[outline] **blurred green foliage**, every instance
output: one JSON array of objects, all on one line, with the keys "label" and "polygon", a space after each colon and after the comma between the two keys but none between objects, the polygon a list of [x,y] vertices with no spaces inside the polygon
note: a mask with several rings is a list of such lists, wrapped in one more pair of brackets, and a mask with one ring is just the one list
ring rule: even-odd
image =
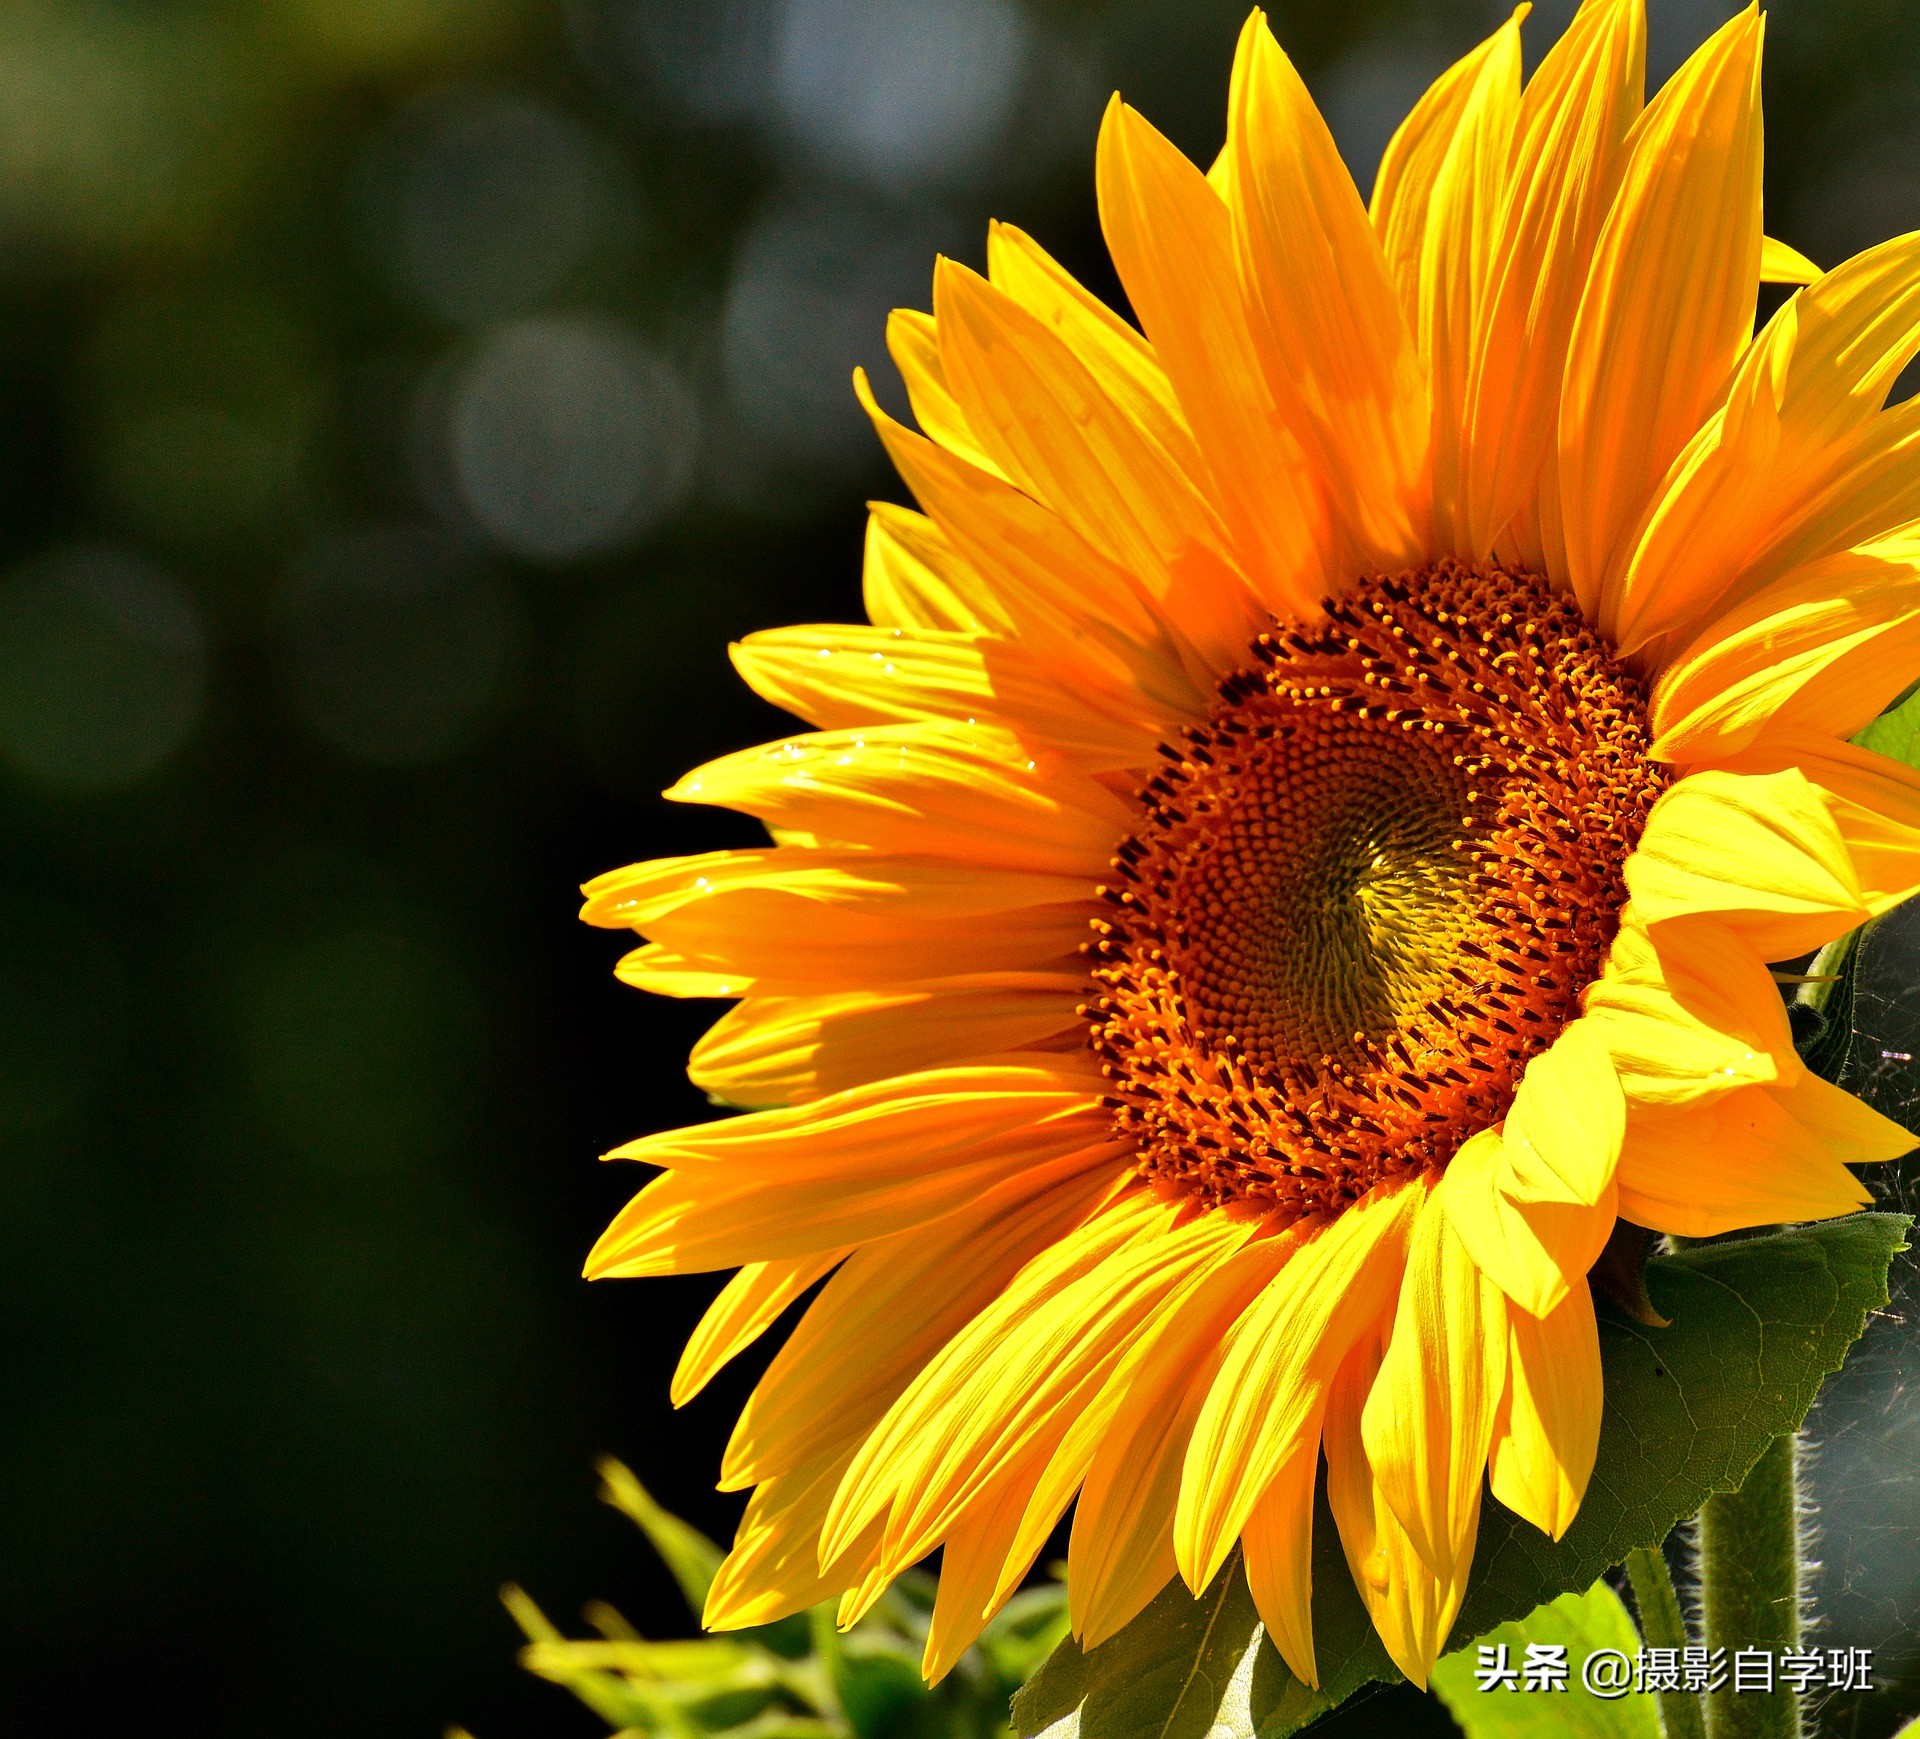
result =
[{"label": "blurred green foliage", "polygon": [[[425,1733],[461,1719],[491,1739],[596,1732],[513,1669],[492,1589],[511,1574],[570,1604],[604,1591],[652,1635],[686,1628],[670,1578],[626,1559],[575,1471],[605,1449],[629,1455],[677,1512],[724,1537],[734,1511],[709,1486],[752,1359],[676,1418],[665,1377],[712,1281],[587,1288],[575,1277],[591,1238],[638,1181],[590,1159],[634,1134],[707,1113],[680,1064],[713,1008],[646,1002],[610,980],[616,942],[575,925],[575,885],[623,860],[752,840],[744,824],[656,798],[687,765],[789,727],[731,679],[725,644],[757,625],[855,614],[862,497],[896,491],[847,391],[853,362],[881,365],[886,307],[925,302],[936,248],[978,261],[989,213],[1018,221],[1109,296],[1089,176],[1099,106],[1116,85],[1197,156],[1218,145],[1227,61],[1246,0],[0,0],[0,1310],[9,1326],[0,1465],[0,1710],[21,1739],[141,1725],[205,1738]],[[1903,0],[1780,0],[1769,26],[1770,229],[1822,260],[1920,222],[1920,47]],[[1480,0],[1293,0],[1270,9],[1363,176],[1411,94],[1506,9]],[[1908,1631],[1916,1483],[1872,1441],[1874,1531],[1828,1529],[1834,1620],[1864,1642]],[[1733,7],[1730,0],[1652,0],[1656,76]],[[1572,0],[1544,0],[1529,33],[1548,41]],[[1875,1368],[1887,1395],[1912,1379],[1896,1348]]]},{"label": "blurred green foliage", "polygon": [[[611,1607],[596,1602],[586,1613],[600,1640],[567,1640],[519,1587],[508,1585],[502,1597],[529,1640],[520,1658],[530,1673],[564,1686],[621,1736],[655,1735],[683,1739],[709,1733],[739,1739],[1010,1739],[1010,1698],[1067,1632],[1065,1588],[1057,1581],[1016,1594],[939,1686],[928,1687],[918,1670],[935,1595],[934,1577],[916,1569],[896,1581],[857,1625],[843,1635],[835,1626],[833,1601],[771,1624],[690,1642],[648,1642]],[[625,1466],[609,1459],[602,1462],[603,1499],[640,1525],[673,1573],[694,1615],[704,1604],[720,1549],[660,1507]]]}]

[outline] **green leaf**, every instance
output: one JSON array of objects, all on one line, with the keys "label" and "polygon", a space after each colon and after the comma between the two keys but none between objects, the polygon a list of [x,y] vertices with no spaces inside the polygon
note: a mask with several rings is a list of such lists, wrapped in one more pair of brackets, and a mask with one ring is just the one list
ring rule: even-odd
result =
[{"label": "green leaf", "polygon": [[[746,1726],[733,1729],[727,1739],[844,1739],[845,1730],[838,1722],[778,1712],[770,1712]],[[614,1739],[625,1739],[617,1734]]]},{"label": "green leaf", "polygon": [[595,1464],[603,1482],[601,1500],[624,1513],[641,1528],[674,1576],[695,1618],[701,1614],[715,1573],[723,1555],[721,1549],[698,1530],[666,1511],[646,1490],[634,1474],[621,1462],[607,1456]]},{"label": "green leaf", "polygon": [[1496,1505],[1483,1523],[1476,1572],[1456,1635],[1462,1642],[1560,1592],[1587,1587],[1637,1546],[1656,1546],[1712,1492],[1737,1490],[1770,1442],[1801,1424],[1825,1376],[1838,1369],[1872,1311],[1888,1302],[1887,1272],[1911,1222],[1907,1216],[1872,1213],[1747,1239],[1694,1247],[1649,1263],[1649,1296],[1673,1326],[1649,1329],[1603,1308],[1601,1329],[1607,1403],[1596,1470],[1578,1519],[1558,1546]]},{"label": "green leaf", "polygon": [[1172,1583],[1121,1633],[1087,1654],[1068,1638],[1013,1703],[1017,1731],[1034,1734],[1080,1706],[1080,1739],[1205,1739],[1258,1622],[1236,1552],[1197,1601],[1178,1580]]},{"label": "green leaf", "polygon": [[[1087,1695],[1091,1657],[1071,1635],[1066,1635],[1013,1699],[1011,1712],[1016,1732],[1024,1738],[1043,1731],[1075,1711]],[[1169,1584],[1136,1623],[1149,1618],[1155,1607],[1180,1595],[1180,1584]],[[1114,1641],[1130,1636],[1130,1624]]]},{"label": "green leaf", "polygon": [[1920,684],[1907,690],[1884,712],[1852,739],[1855,744],[1912,767],[1920,767]]},{"label": "green leaf", "polygon": [[[1496,1627],[1475,1643],[1443,1658],[1434,1669],[1431,1684],[1470,1739],[1529,1739],[1563,1735],[1568,1739],[1663,1739],[1655,1696],[1635,1691],[1612,1701],[1593,1695],[1581,1682],[1581,1667],[1589,1654],[1611,1648],[1631,1660],[1642,1640],[1621,1600],[1603,1581],[1584,1594],[1567,1593],[1538,1608],[1525,1619]],[[1522,1671],[1528,1644],[1561,1646],[1569,1669],[1565,1691],[1514,1689],[1481,1690],[1476,1676],[1479,1646],[1505,1646],[1513,1669]]]},{"label": "green leaf", "polygon": [[862,1739],[892,1739],[917,1730],[922,1709],[932,1695],[921,1677],[916,1659],[886,1650],[858,1651],[850,1647],[837,1651],[830,1664],[833,1684],[852,1731]]},{"label": "green leaf", "polygon": [[[1825,1375],[1838,1368],[1872,1310],[1887,1302],[1886,1272],[1910,1222],[1904,1215],[1862,1214],[1824,1224],[1685,1250],[1648,1263],[1648,1295],[1672,1326],[1644,1327],[1603,1303],[1599,1312],[1606,1404],[1596,1472],[1576,1522],[1557,1545],[1489,1499],[1483,1509],[1473,1581],[1451,1641],[1457,1647],[1565,1592],[1586,1590],[1636,1546],[1658,1544],[1712,1492],[1737,1490],[1769,1442],[1800,1425]],[[1086,1700],[1082,1733],[1091,1735],[1095,1709],[1125,1703],[1137,1725],[1101,1728],[1102,1733],[1204,1733],[1207,1726],[1166,1726],[1221,1693],[1254,1628],[1243,1581],[1230,1566],[1231,1590],[1215,1586],[1197,1603],[1175,1582],[1126,1630],[1089,1655],[1064,1642],[1014,1706],[1019,1733],[1032,1736]],[[1313,1558],[1315,1644],[1323,1682],[1317,1691],[1294,1680],[1274,1650],[1260,1646],[1249,1699],[1260,1739],[1282,1739],[1375,1679],[1398,1680],[1354,1589],[1322,1489],[1316,1500]]]},{"label": "green leaf", "polygon": [[1059,1583],[1032,1588],[1015,1595],[987,1626],[976,1645],[990,1672],[1011,1689],[1025,1685],[1039,1665],[1051,1655],[1067,1633],[1066,1588]]},{"label": "green leaf", "polygon": [[833,1604],[825,1602],[809,1611],[816,1655],[824,1661],[836,1698],[856,1739],[905,1739],[921,1730],[926,1709],[934,1695],[919,1673],[918,1648],[909,1636],[869,1619],[847,1636],[836,1629]]}]

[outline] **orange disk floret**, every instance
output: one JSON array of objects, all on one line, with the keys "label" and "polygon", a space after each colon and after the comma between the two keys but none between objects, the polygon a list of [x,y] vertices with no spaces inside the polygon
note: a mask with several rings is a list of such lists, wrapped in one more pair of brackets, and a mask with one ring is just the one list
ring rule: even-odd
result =
[{"label": "orange disk floret", "polygon": [[1190,728],[1142,792],[1143,826],[1121,846],[1091,949],[1098,992],[1086,1008],[1116,1128],[1159,1188],[1213,1206],[1285,1219],[1341,1210],[1383,1179],[1442,1167],[1467,1137],[1504,1117],[1526,1065],[1580,1010],[1580,993],[1599,973],[1626,897],[1623,868],[1668,777],[1649,758],[1645,694],[1567,599],[1536,575],[1445,563],[1360,585],[1313,623],[1263,634],[1205,725]]}]

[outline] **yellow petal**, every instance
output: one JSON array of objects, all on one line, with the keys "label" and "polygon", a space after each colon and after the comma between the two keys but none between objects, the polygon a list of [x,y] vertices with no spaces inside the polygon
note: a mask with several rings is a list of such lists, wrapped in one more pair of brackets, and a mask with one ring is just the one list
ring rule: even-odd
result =
[{"label": "yellow petal", "polygon": [[1064,1429],[1094,1396],[1134,1335],[1146,1330],[1188,1277],[1246,1241],[1251,1229],[1208,1215],[1174,1227],[1177,1210],[1149,1198],[1143,1206],[1126,1199],[1085,1227],[1042,1257],[1013,1285],[941,1350],[864,1442],[830,1513],[822,1544],[823,1558],[836,1553],[884,1509],[888,1514],[882,1549],[886,1563],[900,1569],[926,1555],[992,1480],[1030,1451],[1040,1433]]},{"label": "yellow petal", "polygon": [[1729,762],[1734,771],[1770,774],[1790,767],[1805,776],[1824,796],[1845,844],[1867,908],[1877,916],[1920,892],[1920,772],[1858,746],[1800,732],[1775,731]]},{"label": "yellow petal", "polygon": [[856,1249],[808,1308],[743,1407],[721,1465],[722,1490],[754,1485],[799,1466],[848,1436],[864,1436],[937,1352],[1039,1256],[1088,1220],[1112,1189],[1113,1174],[1050,1175],[1046,1170],[1016,1177],[977,1196],[940,1221],[894,1233]]},{"label": "yellow petal", "polygon": [[1202,1408],[1184,1462],[1174,1541],[1181,1573],[1195,1591],[1204,1589],[1223,1563],[1257,1499],[1306,1436],[1340,1360],[1367,1325],[1388,1312],[1397,1293],[1411,1224],[1430,1191],[1424,1181],[1382,1188],[1348,1209],[1303,1245],[1236,1323],[1218,1376]]},{"label": "yellow petal", "polygon": [[852,1441],[832,1447],[806,1465],[761,1485],[749,1500],[732,1548],[715,1573],[701,1621],[710,1630],[728,1631],[773,1621],[805,1610],[861,1581],[868,1556],[877,1548],[879,1527],[823,1572],[815,1545],[826,1507],[853,1454]]},{"label": "yellow petal", "polygon": [[994,475],[1004,477],[1005,473],[978,441],[951,389],[939,351],[936,324],[931,314],[898,308],[890,314],[887,326],[887,347],[902,377],[916,421],[927,436],[958,457]]},{"label": "yellow petal", "polygon": [[924,515],[888,502],[871,503],[863,573],[864,603],[871,621],[875,626],[913,628],[969,634],[1007,631],[1011,623],[977,575],[955,552],[937,525]]},{"label": "yellow petal", "polygon": [[1362,1434],[1362,1414],[1384,1352],[1378,1333],[1367,1334],[1341,1368],[1329,1394],[1324,1429],[1328,1499],[1354,1583],[1390,1657],[1410,1680],[1422,1687],[1450,1632],[1464,1592],[1474,1550],[1471,1537],[1447,1577],[1436,1577],[1416,1551],[1372,1473]]},{"label": "yellow petal", "polygon": [[1326,489],[1357,571],[1396,571],[1425,557],[1430,535],[1429,409],[1424,374],[1376,237],[1331,136],[1294,67],[1256,10],[1242,32],[1234,71],[1227,133],[1233,164],[1230,187],[1236,249],[1255,347],[1270,394]]},{"label": "yellow petal", "polygon": [[1521,1310],[1510,1314],[1509,1379],[1490,1453],[1491,1490],[1501,1503],[1558,1541],[1578,1511],[1595,1463],[1602,1410],[1602,1375],[1596,1323],[1589,1286],[1578,1283],[1557,1308],[1541,1319]]},{"label": "yellow petal", "polygon": [[1530,8],[1522,4],[1503,27],[1441,76],[1410,113],[1388,146],[1378,171],[1370,214],[1428,374],[1431,394],[1435,533],[1440,546],[1470,555],[1470,536],[1457,521],[1466,401],[1521,95],[1520,24]]},{"label": "yellow petal", "polygon": [[1504,1145],[1512,1193],[1529,1200],[1569,1200],[1591,1207],[1603,1198],[1617,1162],[1625,1116],[1625,1097],[1604,1038],[1587,1021],[1576,1021],[1564,1030],[1549,1049],[1529,1062],[1504,1125]]},{"label": "yellow petal", "polygon": [[942,719],[826,731],[744,750],[694,769],[666,792],[669,800],[722,806],[754,816],[771,827],[806,834],[824,846],[849,846],[961,863],[1099,878],[1134,818],[1128,805],[1093,780],[1057,769],[1042,775],[1014,733],[975,721]]},{"label": "yellow petal", "polygon": [[759,696],[816,726],[829,729],[868,724],[937,718],[962,720],[994,716],[993,689],[975,636],[921,629],[831,624],[770,629],[751,634],[729,649],[736,670]]},{"label": "yellow petal", "polygon": [[904,860],[877,860],[872,871],[837,874],[819,865],[805,879],[784,875],[681,906],[653,920],[652,934],[679,954],[688,967],[733,980],[735,995],[750,987],[774,996],[830,993],[864,985],[943,976],[968,970],[1023,971],[1051,969],[1071,956],[1085,938],[1089,902],[1046,902],[1046,894],[1062,892],[1055,879]]},{"label": "yellow petal", "polygon": [[1079,1476],[1086,1480],[1077,1504],[1069,1554],[1069,1612],[1083,1647],[1094,1648],[1132,1621],[1176,1572],[1173,1525],[1186,1449],[1202,1404],[1221,1365],[1223,1344],[1235,1320],[1299,1246],[1299,1235],[1291,1233],[1254,1242],[1196,1279],[1168,1310],[1157,1329],[1134,1344],[1075,1426],[1047,1479],[1060,1482],[1053,1509]]},{"label": "yellow petal", "polygon": [[1311,617],[1330,588],[1324,501],[1260,374],[1239,289],[1230,215],[1222,197],[1174,146],[1116,98],[1107,111],[1100,135],[1097,169],[1101,221],[1117,272],[1175,390],[1214,480],[1213,497],[1252,589],[1268,608],[1284,616]]},{"label": "yellow petal", "polygon": [[1625,875],[1632,899],[1646,924],[1700,914],[1715,915],[1765,959],[1786,960],[1823,945],[1870,916],[1851,859],[1827,804],[1803,774],[1793,770],[1764,775],[1742,775],[1710,769],[1679,781],[1655,803],[1638,848],[1627,861]]},{"label": "yellow petal", "polygon": [[877,1555],[865,1565],[862,1581],[843,1592],[836,1608],[835,1625],[842,1632],[850,1631],[865,1617],[897,1578],[897,1572],[885,1565]]},{"label": "yellow petal", "polygon": [[687,1342],[671,1381],[670,1398],[676,1409],[693,1399],[723,1366],[764,1332],[791,1304],[850,1253],[844,1248],[804,1256],[749,1263],[734,1275],[706,1311]]},{"label": "yellow petal", "polygon": [[1643,1103],[1685,1103],[1742,1087],[1797,1077],[1800,1066],[1778,990],[1761,958],[1722,924],[1705,917],[1664,923],[1655,939],[1630,904],[1601,977],[1583,995],[1584,1021],[1606,1045],[1628,1100]]},{"label": "yellow petal", "polygon": [[1649,1109],[1631,1119],[1619,1173],[1620,1214],[1635,1223],[1680,1236],[1704,1237],[1752,1226],[1833,1218],[1866,1206],[1871,1198],[1843,1162],[1870,1163],[1901,1156],[1915,1145],[1913,1137],[1848,1094],[1808,1072],[1793,1088],[1757,1087],[1692,1106]]},{"label": "yellow petal", "polygon": [[[1008,1596],[997,1593],[1012,1543],[1044,1465],[1045,1455],[1031,1455],[999,1478],[975,1503],[943,1542],[938,1589],[923,1654],[921,1673],[929,1685],[937,1684],[955,1667]],[[1033,1560],[1030,1552],[1014,1578],[1016,1584]]]},{"label": "yellow petal", "polygon": [[1644,19],[1641,0],[1588,0],[1544,59],[1523,93],[1508,186],[1490,272],[1487,304],[1469,397],[1465,518],[1475,556],[1485,556],[1505,529],[1516,525],[1526,555],[1541,554],[1539,498],[1544,483],[1557,498],[1557,445],[1564,358],[1597,239],[1625,166],[1625,141],[1641,109],[1644,80]]},{"label": "yellow petal", "polygon": [[794,1185],[766,1176],[716,1183],[695,1173],[673,1172],[654,1179],[622,1209],[590,1251],[584,1271],[588,1279],[627,1278],[714,1271],[757,1259],[806,1254],[842,1244],[865,1242],[946,1216],[1010,1177],[1026,1175],[1041,1179],[1112,1177],[1123,1153],[1106,1142],[1073,1144],[1065,1133],[1047,1133],[984,1145],[970,1160],[924,1174],[847,1181],[827,1166],[807,1202],[794,1206]]},{"label": "yellow petal", "polygon": [[1124,700],[1086,691],[1074,692],[1065,687],[1076,676],[1074,669],[1053,663],[1045,649],[1018,641],[993,639],[980,642],[981,655],[994,695],[993,712],[1011,727],[1036,757],[1060,763],[1097,777],[1123,771],[1131,773],[1151,763],[1166,732],[1132,711]]},{"label": "yellow petal", "polygon": [[580,913],[581,921],[602,928],[639,928],[653,916],[709,888],[740,882],[765,872],[771,853],[717,851],[672,858],[650,859],[601,874],[581,887],[586,901]]},{"label": "yellow petal", "polygon": [[1760,60],[1763,25],[1756,4],[1723,27],[1695,52],[1647,109],[1629,142],[1626,173],[1600,238],[1570,341],[1559,419],[1560,497],[1568,577],[1590,619],[1610,582],[1616,591],[1631,551],[1628,541],[1669,467],[1722,397],[1730,371],[1751,337],[1760,258],[1761,143]]},{"label": "yellow petal", "polygon": [[1321,1436],[1317,1420],[1252,1508],[1242,1537],[1245,1569],[1252,1598],[1269,1637],[1296,1677],[1309,1686],[1318,1687],[1318,1672],[1313,1640],[1311,1594],[1313,1506]]},{"label": "yellow petal", "polygon": [[1027,234],[1012,225],[995,222],[988,227],[988,281],[1054,332],[1096,379],[1104,393],[1128,416],[1149,432],[1151,439],[1203,493],[1209,476],[1171,384],[1150,343],[1075,280]]},{"label": "yellow petal", "polygon": [[[586,1266],[590,1278],[696,1271],[813,1252],[861,1241],[953,1210],[978,1191],[1020,1172],[1063,1160],[1073,1169],[1103,1165],[1104,1112],[1080,1079],[1025,1066],[936,1070],[853,1089],[794,1109],[765,1111],[643,1138],[609,1155],[671,1168],[624,1208],[596,1243]],[[915,1154],[914,1170],[902,1172],[900,1152]]]},{"label": "yellow petal", "polygon": [[[925,1457],[938,1455],[952,1439],[943,1427],[970,1428],[984,1436],[1007,1422],[1009,1412],[1028,1402],[1022,1423],[1051,1429],[1063,1398],[1057,1390],[1039,1398],[1031,1391],[1006,1398],[1007,1408],[987,1418],[956,1411],[951,1404],[996,1352],[1005,1359],[1011,1339],[1025,1344],[1061,1321],[1057,1301],[1085,1297],[1090,1277],[1114,1278],[1114,1263],[1165,1231],[1170,1215],[1148,1191],[1129,1187],[1108,1195],[1091,1211],[1047,1241],[910,1374],[864,1437],[823,1523],[819,1555],[827,1563],[876,1521],[895,1533],[900,1498],[925,1487],[919,1478]],[[1008,1455],[978,1458],[971,1470],[981,1477],[942,1494],[959,1498],[945,1519],[950,1522],[1032,1448],[1037,1431],[1021,1432]],[[916,1435],[916,1425],[935,1428]]]},{"label": "yellow petal", "polygon": [[[1410,328],[1417,332],[1427,237],[1436,224],[1476,223],[1483,262],[1492,242],[1491,225],[1501,190],[1501,177],[1490,184],[1491,201],[1483,207],[1474,201],[1444,214],[1434,209],[1446,161],[1476,124],[1479,105],[1507,114],[1506,131],[1510,135],[1517,114],[1520,83],[1518,27],[1531,8],[1523,4],[1498,31],[1444,71],[1414,105],[1389,140],[1377,169],[1369,213]],[[1473,232],[1463,228],[1460,240],[1468,240]]]},{"label": "yellow petal", "polygon": [[1573,1287],[1580,1285],[1611,1234],[1616,1214],[1617,1183],[1591,1208],[1574,1202],[1523,1199],[1512,1191],[1512,1173],[1506,1163],[1500,1129],[1481,1131],[1467,1141],[1450,1162],[1439,1189],[1449,1221],[1477,1265],[1522,1310],[1542,1317],[1557,1307]]},{"label": "yellow petal", "polygon": [[689,1079],[717,1102],[748,1110],[800,1103],[883,1078],[1014,1051],[1079,1029],[1076,1006],[1086,993],[1083,974],[1035,972],[974,974],[920,983],[810,997],[750,997],[731,1010],[695,1044],[688,1065]]},{"label": "yellow petal", "polygon": [[1816,283],[1824,274],[1811,260],[1788,245],[1770,236],[1763,239],[1760,273],[1761,282],[1800,286]]},{"label": "yellow petal", "polygon": [[1920,1142],[1911,1131],[1877,1111],[1852,1094],[1808,1071],[1790,1087],[1772,1088],[1771,1094],[1815,1141],[1850,1165],[1878,1163],[1910,1154]]},{"label": "yellow petal", "polygon": [[1170,424],[1144,422],[1104,392],[1099,380],[1045,324],[965,267],[943,259],[936,273],[935,296],[943,359],[972,421],[1009,475],[1112,563],[1141,582],[1158,605],[1168,635],[1197,649],[1190,668],[1199,680],[1240,658],[1265,619],[1229,556],[1225,531],[1174,449],[1190,441],[1183,427],[1170,442]]},{"label": "yellow petal", "polygon": [[1438,1577],[1447,1575],[1473,1538],[1495,1413],[1506,1384],[1507,1310],[1503,1293],[1480,1269],[1448,1221],[1444,1198],[1433,1197],[1415,1225],[1385,1358],[1363,1410],[1362,1434],[1373,1476],[1419,1554]]},{"label": "yellow petal", "polygon": [[1716,607],[1726,607],[1810,561],[1874,539],[1920,515],[1915,455],[1920,449],[1920,414],[1911,405],[1882,410],[1893,382],[1920,344],[1920,237],[1907,236],[1863,253],[1789,299],[1750,347],[1735,373],[1726,401],[1671,466],[1617,593],[1608,597],[1601,625],[1625,653],[1691,627]]},{"label": "yellow petal", "polygon": [[991,870],[853,850],[838,852],[785,849],[715,853],[628,866],[588,885],[587,920],[610,927],[629,923],[672,951],[675,972],[709,974],[736,987],[710,994],[812,995],[978,970],[1050,970],[1073,958],[1086,935],[1086,920],[1100,910],[1084,878]]},{"label": "yellow petal", "polygon": [[605,873],[584,886],[583,921],[604,928],[631,928],[649,934],[664,920],[736,894],[781,888],[825,906],[857,906],[891,894],[915,893],[924,897],[926,916],[976,914],[1009,890],[1041,897],[1067,895],[1073,883],[1053,877],[984,875],[860,853],[783,849],[730,850],[647,860]]},{"label": "yellow petal", "polygon": [[856,375],[856,389],[900,473],[960,556],[982,578],[1014,633],[1058,671],[1061,684],[1083,695],[1083,703],[1154,732],[1145,753],[1180,720],[1204,716],[1210,705],[1136,580],[1046,507],[899,425],[881,410],[863,373]]},{"label": "yellow petal", "polygon": [[693,967],[683,956],[654,943],[625,954],[616,966],[615,975],[624,984],[654,994],[693,999],[723,999],[751,994],[755,981],[748,975]]},{"label": "yellow petal", "polygon": [[1683,650],[1665,661],[1650,708],[1657,739],[1650,753],[1671,763],[1723,762],[1769,730],[1849,738],[1877,716],[1920,669],[1920,529],[1909,528],[1893,536],[1810,564],[1755,593],[1709,625]]}]

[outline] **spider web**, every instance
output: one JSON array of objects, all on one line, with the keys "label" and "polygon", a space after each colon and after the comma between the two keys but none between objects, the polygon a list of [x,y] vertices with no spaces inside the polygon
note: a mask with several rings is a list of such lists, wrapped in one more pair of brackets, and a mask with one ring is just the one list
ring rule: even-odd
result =
[{"label": "spider web", "polygon": [[[1891,1302],[1870,1324],[1842,1371],[1829,1380],[1807,1424],[1801,1478],[1808,1501],[1810,1646],[1873,1648],[1877,1695],[1832,1697],[1821,1711],[1820,1730],[1836,1739],[1882,1739],[1920,1708],[1920,1276],[1912,1256],[1895,1259]],[[1862,933],[1829,1006],[1834,1030],[1821,1036],[1838,1056],[1837,1082],[1907,1128],[1920,1130],[1920,907],[1920,900],[1897,909]],[[1862,1172],[1881,1207],[1920,1215],[1920,1156]]]}]

